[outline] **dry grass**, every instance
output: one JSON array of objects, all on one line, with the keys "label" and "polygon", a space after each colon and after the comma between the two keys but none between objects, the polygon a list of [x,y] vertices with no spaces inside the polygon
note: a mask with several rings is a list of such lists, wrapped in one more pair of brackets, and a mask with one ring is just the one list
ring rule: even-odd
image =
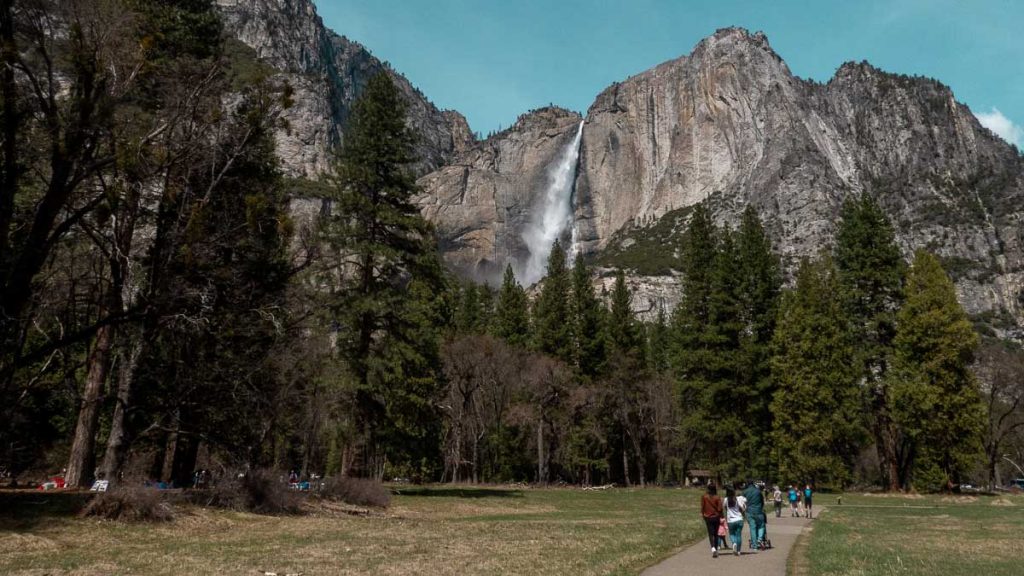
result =
[{"label": "dry grass", "polygon": [[699,538],[698,492],[679,490],[612,490],[594,493],[571,489],[531,490],[471,489],[452,490],[438,487],[394,496],[391,508],[353,516],[353,509],[323,504],[305,516],[262,516],[249,513],[185,507],[175,521],[162,525],[138,525],[65,517],[45,517],[0,531],[0,573],[7,574],[256,574],[259,570],[307,574],[447,575],[498,574],[562,575],[630,574],[668,555],[674,549]]}]

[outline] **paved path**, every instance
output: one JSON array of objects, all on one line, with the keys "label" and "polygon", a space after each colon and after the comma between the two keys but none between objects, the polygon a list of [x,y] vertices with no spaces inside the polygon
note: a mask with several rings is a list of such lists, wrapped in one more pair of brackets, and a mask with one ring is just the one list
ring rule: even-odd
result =
[{"label": "paved path", "polygon": [[[743,533],[743,548],[739,557],[733,555],[730,549],[720,552],[719,558],[713,558],[706,535],[698,542],[662,562],[643,571],[642,576],[785,576],[787,558],[798,535],[814,521],[803,518],[792,518],[788,510],[784,510],[781,518],[774,518],[774,510],[769,510],[767,533],[773,545],[773,549],[762,552],[748,550],[749,525],[745,525]],[[825,509],[816,507],[815,517]]]}]

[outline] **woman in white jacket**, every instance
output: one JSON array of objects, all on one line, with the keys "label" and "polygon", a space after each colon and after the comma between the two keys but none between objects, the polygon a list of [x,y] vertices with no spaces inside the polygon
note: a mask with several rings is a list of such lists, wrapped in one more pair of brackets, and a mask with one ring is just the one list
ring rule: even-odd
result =
[{"label": "woman in white jacket", "polygon": [[730,540],[733,544],[734,555],[740,555],[740,550],[742,539],[742,533],[745,520],[746,506],[746,499],[742,496],[736,494],[735,490],[732,486],[728,486],[726,490],[726,498],[723,506],[726,520],[729,531]]}]

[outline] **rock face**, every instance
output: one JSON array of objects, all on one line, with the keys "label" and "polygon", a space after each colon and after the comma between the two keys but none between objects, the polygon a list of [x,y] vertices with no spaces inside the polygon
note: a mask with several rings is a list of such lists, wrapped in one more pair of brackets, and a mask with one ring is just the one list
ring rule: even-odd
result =
[{"label": "rock face", "polygon": [[[1008,325],[1021,325],[1024,292],[1024,161],[1015,149],[982,128],[968,108],[956,101],[948,88],[933,80],[889,74],[864,64],[845,64],[826,85],[795,78],[763,35],[730,27],[700,42],[690,55],[663,64],[610,87],[599,95],[586,115],[575,193],[575,213],[580,242],[586,252],[598,257],[612,245],[630,245],[629,236],[657,223],[663,216],[707,199],[721,222],[734,224],[747,204],[757,207],[788,265],[829,245],[844,198],[863,191],[875,195],[895,224],[900,245],[909,258],[914,249],[927,248],[943,258],[956,279],[962,300],[969,312],[1002,314]],[[444,205],[445,199],[470,198],[496,206],[529,204],[532,187],[516,180],[526,174],[513,165],[484,161],[468,162],[461,155],[455,162],[472,164],[472,179],[458,178],[459,171],[451,166],[422,179],[428,197]],[[487,258],[488,267],[509,250],[497,232],[507,222],[491,210],[427,211],[438,222],[458,212],[456,232],[465,230],[488,240],[482,252],[473,244],[448,243],[449,258],[464,270]],[[517,124],[498,141],[515,143],[516,155],[539,165],[553,160],[558,149]],[[666,277],[650,281],[652,294],[662,293]],[[493,186],[497,178],[508,186]]]},{"label": "rock face", "polygon": [[424,214],[435,223],[449,264],[465,275],[493,283],[500,279],[506,263],[520,264],[529,254],[522,236],[531,215],[535,214],[544,191],[548,188],[554,161],[573,139],[581,120],[579,114],[556,108],[543,108],[521,116],[511,128],[474,145],[455,157],[451,164],[420,179],[424,194],[417,200]]},{"label": "rock face", "polygon": [[[1024,161],[1017,151],[984,128],[948,88],[935,81],[885,73],[865,63],[844,65],[824,85],[795,78],[762,34],[729,27],[701,41],[689,55],[665,63],[613,85],[600,93],[586,114],[573,192],[576,245],[600,262],[630,268],[639,307],[672,306],[674,248],[690,205],[707,200],[721,223],[733,224],[748,203],[757,207],[787,265],[830,245],[842,201],[851,194],[870,193],[886,208],[906,256],[921,247],[939,254],[956,280],[962,301],[970,313],[987,315],[993,325],[1011,331],[1024,326]],[[529,253],[522,234],[539,209],[554,166],[575,134],[581,116],[555,107],[524,114],[512,128],[478,143],[460,113],[439,110],[405,79],[359,45],[326,29],[310,0],[218,0],[227,30],[295,88],[295,106],[288,112],[289,128],[278,133],[278,148],[289,176],[315,180],[329,170],[331,150],[342,142],[354,100],[374,73],[389,72],[409,102],[409,123],[420,135],[418,172],[423,193],[416,201],[437,227],[447,262],[464,275],[494,282],[507,263],[520,264]],[[315,211],[316,201],[299,200],[297,212]]]},{"label": "rock face", "polygon": [[274,68],[295,89],[294,106],[285,114],[290,126],[277,135],[278,150],[288,176],[315,179],[329,170],[332,149],[342,142],[352,106],[370,78],[381,72],[388,72],[407,99],[410,126],[421,136],[417,152],[422,160],[416,168],[420,175],[448,163],[456,153],[469,147],[475,139],[465,119],[456,112],[439,110],[405,78],[371,55],[364,47],[325,28],[311,0],[216,0],[228,33],[253,49],[260,60]]}]

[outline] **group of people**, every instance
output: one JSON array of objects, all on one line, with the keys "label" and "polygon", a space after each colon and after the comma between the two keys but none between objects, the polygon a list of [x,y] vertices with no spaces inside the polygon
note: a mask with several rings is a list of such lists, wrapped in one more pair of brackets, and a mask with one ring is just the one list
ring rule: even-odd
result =
[{"label": "group of people", "polygon": [[[719,552],[725,549],[727,542],[734,555],[740,555],[743,529],[745,523],[749,523],[749,545],[751,549],[765,550],[772,546],[767,536],[767,516],[765,512],[765,494],[761,488],[754,483],[725,486],[726,495],[724,499],[718,495],[716,485],[711,482],[701,500],[701,513],[705,521],[713,557],[718,557]],[[803,502],[806,517],[811,518],[813,491],[809,483],[803,491],[791,484],[787,489],[794,517],[800,517],[799,503]],[[781,516],[783,493],[778,486],[774,486],[772,497],[777,518]]]},{"label": "group of people", "polygon": [[[813,494],[813,490],[810,484],[806,484],[804,489],[800,490],[799,486],[789,485],[786,496],[790,504],[791,513],[791,517],[801,517],[801,504],[803,508],[803,515],[807,518],[812,518]],[[776,518],[781,517],[783,498],[783,494],[778,485],[774,487],[773,499],[775,507]]]}]

